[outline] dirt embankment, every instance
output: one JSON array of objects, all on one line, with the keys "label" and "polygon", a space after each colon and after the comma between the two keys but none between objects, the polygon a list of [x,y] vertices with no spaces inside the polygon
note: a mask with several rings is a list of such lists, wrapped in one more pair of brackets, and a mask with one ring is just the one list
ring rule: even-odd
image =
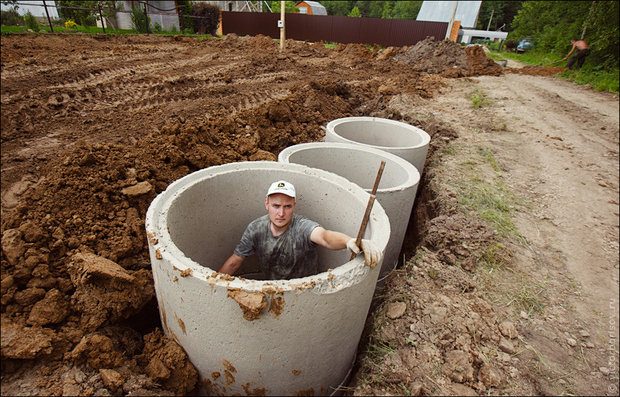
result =
[{"label": "dirt embankment", "polygon": [[[374,115],[410,122],[432,133],[434,150],[455,137],[454,131],[440,124],[402,115],[397,105],[413,106],[422,98],[429,98],[444,84],[440,78],[502,73],[477,46],[464,49],[451,43],[424,41],[410,48],[373,51],[362,45],[344,45],[332,50],[287,40],[287,51],[280,53],[274,41],[265,37],[227,37],[215,40],[198,40],[181,37],[131,36],[24,35],[2,37],[2,331],[3,393],[14,394],[186,394],[196,387],[197,373],[179,346],[161,334],[144,231],[144,217],[150,201],[173,181],[200,168],[236,161],[274,160],[281,149],[294,144],[322,140],[322,127],[330,120],[345,116]],[[483,366],[474,354],[446,353],[457,345],[461,353],[482,337],[490,350],[510,336],[496,326],[502,323],[479,297],[462,304],[487,326],[470,330],[466,322],[452,323],[465,337],[448,338],[434,354],[444,357],[454,383],[482,382],[486,390],[502,387],[506,374]],[[469,251],[458,244],[464,238],[474,244],[487,238],[486,230],[441,210],[426,239],[429,269],[436,269],[436,277],[418,279],[435,291],[443,277],[450,288],[470,288],[470,282],[441,268],[443,262],[467,261]],[[428,325],[439,327],[455,314],[449,297],[434,305]],[[430,302],[433,292],[419,292],[419,302]],[[422,322],[411,338],[424,340]],[[436,226],[450,221],[452,227]]]}]

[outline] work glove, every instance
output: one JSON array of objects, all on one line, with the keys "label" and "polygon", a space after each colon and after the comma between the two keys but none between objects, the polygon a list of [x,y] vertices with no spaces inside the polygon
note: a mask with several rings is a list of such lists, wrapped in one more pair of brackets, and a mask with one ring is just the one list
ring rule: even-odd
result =
[{"label": "work glove", "polygon": [[[363,239],[361,241],[361,251],[363,251],[365,260],[365,264],[371,268],[375,266],[381,257],[381,252],[371,240]],[[352,239],[348,240],[346,245],[349,250],[356,254],[360,253],[360,247],[357,246],[355,238],[350,238]]]}]

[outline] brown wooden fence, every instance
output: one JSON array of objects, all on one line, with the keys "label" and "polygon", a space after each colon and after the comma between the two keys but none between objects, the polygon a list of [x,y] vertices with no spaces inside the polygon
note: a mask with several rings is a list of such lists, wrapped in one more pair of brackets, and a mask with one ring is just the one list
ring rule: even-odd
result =
[{"label": "brown wooden fence", "polygon": [[[353,43],[376,44],[384,46],[399,46],[412,45],[430,36],[438,40],[443,40],[447,31],[448,23],[374,18],[357,18],[341,16],[333,16],[294,14],[286,14],[285,18],[286,26],[286,38],[313,42],[320,41],[340,43]],[[255,35],[262,34],[278,40],[280,36],[279,29],[276,24],[280,17],[280,13],[234,12],[221,12],[222,18],[222,34],[234,33],[238,35]]]}]

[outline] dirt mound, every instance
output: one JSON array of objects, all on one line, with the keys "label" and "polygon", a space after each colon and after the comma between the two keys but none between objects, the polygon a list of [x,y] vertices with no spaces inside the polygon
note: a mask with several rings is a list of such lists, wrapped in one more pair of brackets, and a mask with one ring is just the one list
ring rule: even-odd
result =
[{"label": "dirt mound", "polygon": [[532,66],[528,65],[521,68],[506,68],[505,71],[507,73],[512,73],[528,75],[539,76],[553,76],[565,70],[565,68],[561,67],[557,67],[549,66],[545,67],[537,66]]},{"label": "dirt mound", "polygon": [[474,45],[476,46],[469,46],[464,49],[467,57],[467,62],[469,70],[472,76],[487,75],[499,76],[502,72],[503,68],[485,54],[482,46]]},{"label": "dirt mound", "polygon": [[348,44],[339,44],[336,49],[336,51],[341,53],[343,56],[352,58],[367,59],[371,58],[373,53],[367,46],[363,44],[350,43]]},{"label": "dirt mound", "polygon": [[497,75],[501,74],[502,68],[484,54],[481,46],[473,46],[465,48],[458,44],[448,40],[438,41],[430,37],[428,37],[403,52],[393,56],[394,60],[411,65],[417,71],[435,74],[440,74],[445,77],[457,77],[487,75]]},{"label": "dirt mound", "polygon": [[467,75],[468,68],[467,61],[467,57],[463,48],[459,45],[450,41],[438,41],[430,37],[420,41],[413,46],[409,48],[403,53],[394,56],[394,60],[411,65],[416,70],[428,73],[437,74],[444,73],[455,74],[455,78]]},{"label": "dirt mound", "polygon": [[277,49],[278,45],[273,39],[264,35],[259,34],[259,35],[251,37],[249,41],[252,46],[260,49],[269,50],[273,50]]}]

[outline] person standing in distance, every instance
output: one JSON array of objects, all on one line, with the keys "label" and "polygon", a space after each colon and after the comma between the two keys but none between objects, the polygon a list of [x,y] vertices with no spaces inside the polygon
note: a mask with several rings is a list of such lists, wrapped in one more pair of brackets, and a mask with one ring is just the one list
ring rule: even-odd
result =
[{"label": "person standing in distance", "polygon": [[583,40],[579,40],[573,39],[571,40],[572,48],[565,58],[561,60],[565,60],[572,54],[575,49],[579,50],[575,55],[570,58],[567,64],[567,68],[571,71],[576,61],[578,70],[582,66],[585,61],[585,57],[590,54],[590,50],[588,44]]},{"label": "person standing in distance", "polygon": [[370,240],[362,240],[361,247],[357,246],[355,239],[341,232],[326,230],[316,222],[294,213],[296,202],[296,188],[289,182],[281,180],[271,184],[265,198],[266,215],[260,217],[249,223],[233,253],[217,271],[234,276],[247,256],[256,255],[261,270],[269,280],[278,280],[305,277],[318,273],[318,245],[333,250],[347,248],[356,254],[363,250],[366,265],[373,267],[380,260],[381,252]]}]

